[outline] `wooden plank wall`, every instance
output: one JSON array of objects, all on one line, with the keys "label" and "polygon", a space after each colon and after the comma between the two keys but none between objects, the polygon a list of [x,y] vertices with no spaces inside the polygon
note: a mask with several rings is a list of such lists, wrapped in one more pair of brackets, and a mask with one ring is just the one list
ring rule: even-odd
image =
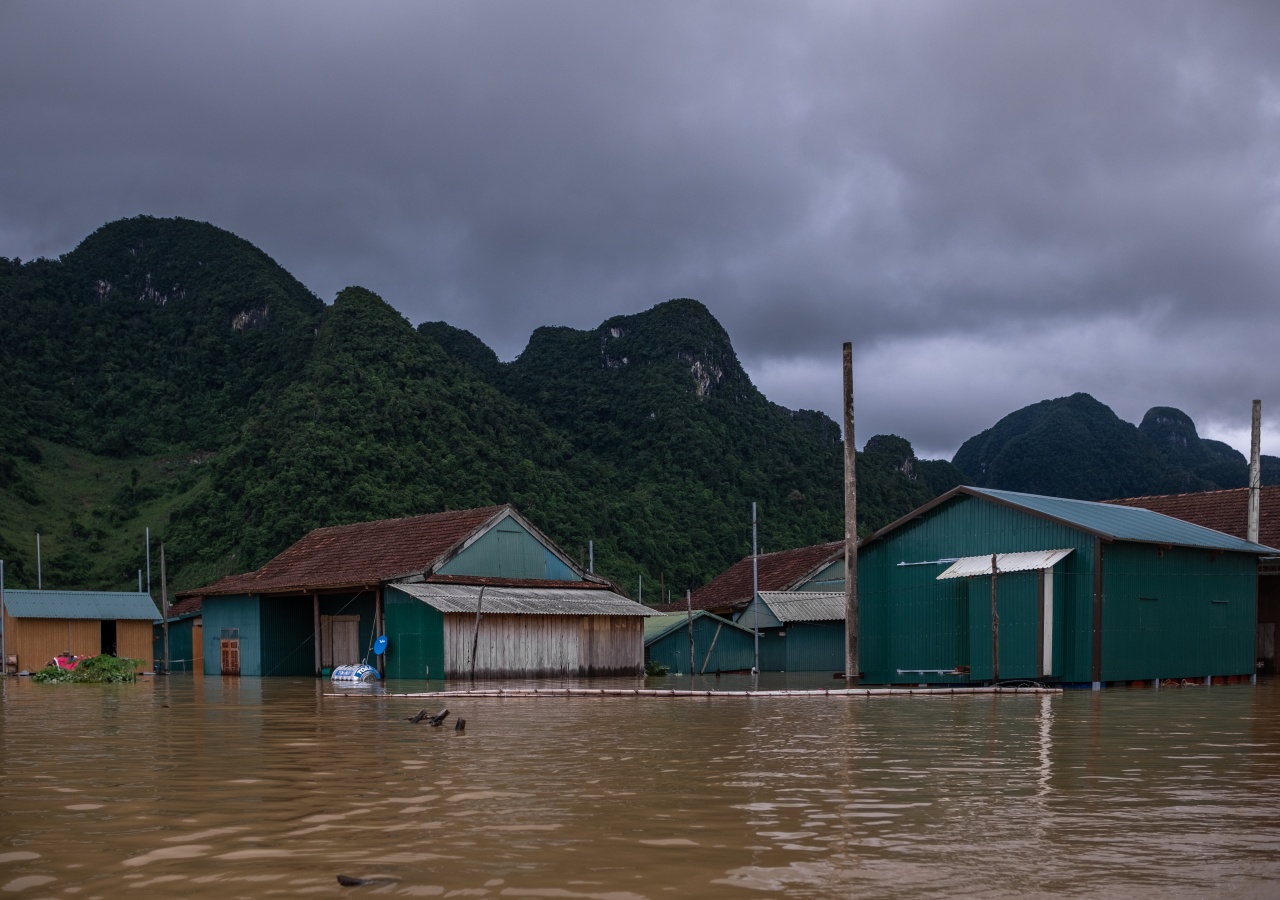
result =
[{"label": "wooden plank wall", "polygon": [[138,671],[152,671],[154,667],[154,640],[152,623],[140,620],[117,620],[117,656],[141,659],[143,664]]},{"label": "wooden plank wall", "polygon": [[[68,651],[78,656],[98,656],[101,651],[101,622],[97,620],[29,618],[13,618],[6,615],[6,654],[18,656],[19,669],[36,672],[61,652]],[[150,671],[153,667],[153,641],[152,622],[121,620],[117,622],[117,655],[142,659],[144,664],[141,670]]]},{"label": "wooden plank wall", "polygon": [[[480,626],[475,672],[477,677],[496,678],[637,674],[643,667],[643,626],[640,617],[524,615],[485,615]],[[463,614],[445,614],[444,619],[445,677],[465,677],[469,676],[475,621],[474,616]]]}]

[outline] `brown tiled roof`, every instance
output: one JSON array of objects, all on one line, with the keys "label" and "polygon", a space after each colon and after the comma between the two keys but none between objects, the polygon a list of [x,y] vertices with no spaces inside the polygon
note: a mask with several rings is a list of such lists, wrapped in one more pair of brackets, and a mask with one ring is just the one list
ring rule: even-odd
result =
[{"label": "brown tiled roof", "polygon": [[321,528],[314,530],[255,572],[226,577],[205,588],[184,592],[182,596],[201,596],[304,592],[329,588],[368,585],[424,572],[479,528],[508,509],[507,505]]},{"label": "brown tiled roof", "polygon": [[[1112,504],[1143,508],[1225,533],[1243,539],[1247,538],[1248,504],[1248,488],[1240,488],[1205,492],[1147,496],[1117,499],[1105,501]],[[1260,491],[1259,512],[1259,543],[1271,547],[1280,547],[1280,486],[1263,486]]]},{"label": "brown tiled roof", "polygon": [[196,596],[194,597],[186,597],[169,606],[169,618],[171,621],[184,616],[201,612],[202,606],[202,601],[201,597]]},{"label": "brown tiled roof", "polygon": [[[758,582],[760,591],[789,591],[823,566],[843,557],[844,541],[834,542],[761,555],[758,558]],[[703,609],[718,613],[731,610],[750,602],[752,595],[752,557],[747,555],[706,585],[693,592],[691,600],[694,609]],[[655,606],[656,610],[676,612],[687,609],[684,602]]]}]

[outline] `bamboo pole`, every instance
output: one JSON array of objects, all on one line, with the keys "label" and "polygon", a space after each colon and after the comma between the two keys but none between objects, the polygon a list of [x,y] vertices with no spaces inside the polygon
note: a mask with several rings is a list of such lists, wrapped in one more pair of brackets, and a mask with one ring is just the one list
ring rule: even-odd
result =
[{"label": "bamboo pole", "polygon": [[1054,695],[1063,693],[1062,688],[1040,687],[957,686],[948,687],[908,688],[889,687],[816,690],[762,690],[726,691],[684,689],[564,688],[494,688],[432,692],[402,693],[336,692],[325,696],[361,699],[410,698],[482,698],[505,699],[628,697],[725,699],[754,698],[891,697],[922,696],[993,695]]},{"label": "bamboo pole", "polygon": [[474,684],[476,667],[478,647],[478,636],[482,615],[482,604],[485,587],[482,584],[478,597],[475,623],[473,635],[473,641],[470,666],[470,681]]}]

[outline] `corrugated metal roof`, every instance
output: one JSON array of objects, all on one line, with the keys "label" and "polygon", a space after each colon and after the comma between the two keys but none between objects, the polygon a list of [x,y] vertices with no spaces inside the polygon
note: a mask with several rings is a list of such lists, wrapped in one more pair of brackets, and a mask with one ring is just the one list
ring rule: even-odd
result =
[{"label": "corrugated metal roof", "polygon": [[[1072,547],[1066,549],[995,554],[997,573],[1004,573],[1039,570],[1049,568],[1072,552]],[[992,555],[984,555],[961,558],[936,577],[940,580],[976,576],[988,576],[992,574]]]},{"label": "corrugated metal roof", "polygon": [[[544,587],[531,588],[485,587],[481,612],[488,614],[655,616],[655,612],[633,601],[607,590],[591,590]],[[477,586],[433,583],[395,584],[394,588],[418,599],[444,613],[475,613],[481,588]]]},{"label": "corrugated metal roof", "polygon": [[54,619],[159,620],[160,614],[154,602],[146,593],[127,592],[28,590],[4,590],[5,610],[14,618],[50,618]]},{"label": "corrugated metal roof", "polygon": [[[646,646],[651,643],[664,637],[672,631],[687,627],[688,623],[688,613],[655,614],[646,619],[644,623],[644,642]],[[743,631],[748,630],[735,623],[706,611],[694,609],[693,614],[694,621],[701,617],[708,617],[724,625]]]},{"label": "corrugated metal roof", "polygon": [[965,487],[957,490],[987,497],[1051,517],[1105,538],[1269,555],[1277,551],[1260,544],[1255,544],[1211,529],[1145,509],[1097,502],[1059,498],[980,488]]},{"label": "corrugated metal roof", "polygon": [[760,591],[760,597],[766,605],[781,622],[828,621],[841,621],[845,620],[846,600],[844,592],[778,591]]}]

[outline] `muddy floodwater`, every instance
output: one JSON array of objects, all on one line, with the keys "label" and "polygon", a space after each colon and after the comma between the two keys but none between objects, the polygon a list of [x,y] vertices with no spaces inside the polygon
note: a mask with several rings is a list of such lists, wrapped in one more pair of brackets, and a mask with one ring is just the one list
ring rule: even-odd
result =
[{"label": "muddy floodwater", "polygon": [[[447,699],[452,715],[440,729],[401,720],[425,706],[434,713],[446,702],[404,698],[336,699],[329,684],[310,680],[176,677],[120,686],[41,685],[9,677],[0,702],[0,897],[117,898],[342,896],[611,898],[710,897],[1280,897],[1280,691],[1276,683],[1034,696],[693,699],[625,698]],[[337,874],[385,879],[359,887],[340,887]],[[688,687],[688,679],[667,678],[649,685]],[[422,690],[425,684],[391,683],[391,690]],[[640,681],[611,680],[595,686],[639,686]],[[719,686],[740,689],[745,682],[725,677]]]}]

